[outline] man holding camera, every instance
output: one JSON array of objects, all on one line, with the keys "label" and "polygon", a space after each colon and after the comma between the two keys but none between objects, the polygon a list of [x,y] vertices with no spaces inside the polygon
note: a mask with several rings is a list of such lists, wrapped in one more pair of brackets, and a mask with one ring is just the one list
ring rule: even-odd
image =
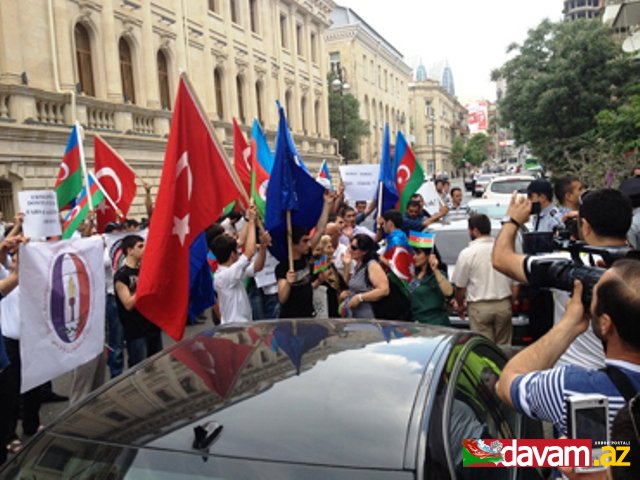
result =
[{"label": "man holding camera", "polygon": [[[588,246],[605,248],[611,252],[627,250],[626,234],[631,222],[631,206],[629,200],[617,190],[609,189],[601,189],[588,192],[583,196],[579,210],[578,223],[580,236]],[[522,283],[526,283],[541,287],[531,280],[540,268],[541,261],[549,258],[538,256],[526,256],[515,252],[515,240],[518,228],[528,219],[531,209],[531,202],[527,199],[516,199],[515,194],[508,209],[503,228],[496,240],[492,258],[494,268],[508,276]],[[595,369],[604,367],[604,353],[601,340],[589,328],[585,333],[579,336],[566,350],[560,359],[559,365],[580,365]],[[563,315],[565,306],[568,300],[568,293],[554,289],[554,324],[558,322]],[[587,259],[592,266],[604,266],[601,261],[590,254]],[[568,258],[567,252],[551,254],[560,260]]]}]

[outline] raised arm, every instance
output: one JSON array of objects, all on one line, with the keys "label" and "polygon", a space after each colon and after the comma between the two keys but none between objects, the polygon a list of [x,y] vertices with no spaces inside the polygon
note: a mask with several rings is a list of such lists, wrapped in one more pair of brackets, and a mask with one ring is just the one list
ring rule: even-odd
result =
[{"label": "raised arm", "polygon": [[518,228],[528,220],[531,209],[531,202],[526,198],[518,198],[517,193],[513,192],[509,207],[507,211],[507,216],[513,220],[504,224],[496,239],[492,254],[492,264],[495,269],[507,276],[522,283],[527,283],[524,265],[525,256],[515,251],[515,242]]}]

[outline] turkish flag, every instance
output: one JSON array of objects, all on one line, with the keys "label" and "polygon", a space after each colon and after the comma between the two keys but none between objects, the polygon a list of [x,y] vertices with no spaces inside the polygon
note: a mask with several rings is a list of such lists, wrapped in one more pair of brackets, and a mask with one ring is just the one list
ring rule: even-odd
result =
[{"label": "turkish flag", "polygon": [[[94,138],[94,166],[95,176],[105,192],[125,216],[128,212],[136,193],[135,173],[123,159],[97,134]],[[116,211],[109,201],[104,199],[96,209],[98,230],[102,234],[107,223],[118,221]]]},{"label": "turkish flag", "polygon": [[183,72],[180,79],[159,188],[137,286],[135,307],[148,319],[177,340],[181,339],[185,328],[189,298],[190,276],[190,247],[194,239],[217,219],[225,206],[241,197],[239,186],[233,181],[232,170],[211,130],[205,114],[199,105],[196,97]]},{"label": "turkish flag", "polygon": [[248,196],[251,191],[251,157],[252,151],[246,140],[244,135],[239,127],[235,118],[233,118],[233,133],[234,155],[234,166],[244,189]]}]

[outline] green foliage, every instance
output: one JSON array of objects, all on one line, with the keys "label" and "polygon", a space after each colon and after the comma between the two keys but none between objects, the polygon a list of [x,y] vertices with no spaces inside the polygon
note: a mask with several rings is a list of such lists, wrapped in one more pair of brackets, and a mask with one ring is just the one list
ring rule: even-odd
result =
[{"label": "green foliage", "polygon": [[465,163],[465,154],[466,148],[465,143],[463,138],[459,136],[456,136],[453,141],[452,146],[450,157],[452,164],[457,168],[463,168]]},{"label": "green foliage", "polygon": [[488,153],[491,142],[490,137],[482,133],[477,133],[471,137],[466,147],[464,154],[464,160],[469,162],[474,166],[479,166],[489,158]]},{"label": "green foliage", "polygon": [[601,111],[596,117],[598,128],[598,136],[606,141],[613,146],[616,154],[625,154],[636,151],[640,149],[640,84],[636,84],[629,88],[626,97],[621,105],[614,110],[609,109]]},{"label": "green foliage", "polygon": [[[622,103],[628,103],[623,99],[626,86],[636,81],[636,68],[612,40],[608,30],[601,22],[585,20],[555,23],[546,20],[530,32],[523,45],[511,44],[510,49],[518,54],[492,73],[492,79],[504,78],[507,82],[507,92],[500,104],[500,119],[502,126],[511,124],[516,141],[521,144],[528,144],[547,166],[559,171],[566,167],[561,164],[569,157],[582,158],[598,137],[597,125],[607,128],[614,124],[619,125],[617,143],[630,132],[628,128],[629,114],[617,110]],[[598,113],[604,110],[609,111],[597,120]]]},{"label": "green foliage", "polygon": [[342,96],[339,91],[334,93],[331,88],[331,82],[336,78],[334,73],[328,74],[329,92],[329,113],[330,133],[332,137],[338,139],[339,143],[340,154],[344,157],[346,161],[358,159],[358,147],[362,137],[370,135],[369,122],[362,120],[359,116],[359,102],[355,96],[349,93],[345,93]]}]

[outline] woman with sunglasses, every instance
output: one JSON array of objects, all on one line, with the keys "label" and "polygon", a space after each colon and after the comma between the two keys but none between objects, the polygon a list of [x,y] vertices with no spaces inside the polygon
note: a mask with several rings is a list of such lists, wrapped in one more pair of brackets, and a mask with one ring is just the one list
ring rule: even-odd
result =
[{"label": "woman with sunglasses", "polygon": [[374,319],[375,315],[371,303],[380,300],[389,294],[389,285],[387,277],[377,259],[376,249],[377,245],[373,239],[365,234],[357,234],[351,239],[350,246],[352,260],[355,262],[355,271],[349,282],[349,290],[342,293],[341,299],[349,298],[347,306],[355,318],[365,318]]},{"label": "woman with sunglasses", "polygon": [[416,274],[409,286],[412,318],[416,322],[445,326],[450,326],[448,311],[448,301],[453,295],[455,291],[446,274],[446,265],[441,269],[442,263],[437,249],[423,248],[414,248],[413,260],[415,264]]}]

